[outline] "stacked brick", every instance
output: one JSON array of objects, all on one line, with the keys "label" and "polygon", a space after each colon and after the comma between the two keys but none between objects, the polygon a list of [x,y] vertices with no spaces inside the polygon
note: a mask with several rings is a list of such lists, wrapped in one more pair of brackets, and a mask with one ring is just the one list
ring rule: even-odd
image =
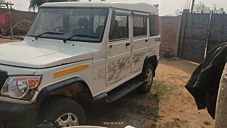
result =
[{"label": "stacked brick", "polygon": [[[12,26],[14,27],[13,30],[14,35],[25,35],[27,32],[36,14],[37,13],[32,12],[28,12],[13,10],[13,9],[11,10]],[[5,24],[0,24],[0,29],[8,30],[7,31],[7,33],[10,34],[9,21]],[[0,14],[6,14],[8,19],[9,19],[8,10],[4,8],[0,8]]]}]

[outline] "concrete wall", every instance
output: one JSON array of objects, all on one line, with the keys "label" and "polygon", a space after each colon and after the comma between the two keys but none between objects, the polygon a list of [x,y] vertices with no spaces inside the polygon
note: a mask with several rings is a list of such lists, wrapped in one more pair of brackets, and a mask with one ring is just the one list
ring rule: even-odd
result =
[{"label": "concrete wall", "polygon": [[164,17],[160,17],[160,27],[161,39],[160,54],[161,56],[168,57],[177,56],[178,43],[180,28],[181,20],[181,16],[162,16]]}]

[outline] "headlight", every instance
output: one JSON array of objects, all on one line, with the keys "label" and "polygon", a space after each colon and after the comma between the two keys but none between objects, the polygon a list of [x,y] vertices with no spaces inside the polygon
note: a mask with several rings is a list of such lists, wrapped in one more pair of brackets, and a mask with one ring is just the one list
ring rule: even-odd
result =
[{"label": "headlight", "polygon": [[1,90],[1,94],[4,95],[9,96],[13,98],[18,98],[26,100],[30,100],[33,96],[40,82],[41,76],[12,76],[8,77],[3,86]]}]

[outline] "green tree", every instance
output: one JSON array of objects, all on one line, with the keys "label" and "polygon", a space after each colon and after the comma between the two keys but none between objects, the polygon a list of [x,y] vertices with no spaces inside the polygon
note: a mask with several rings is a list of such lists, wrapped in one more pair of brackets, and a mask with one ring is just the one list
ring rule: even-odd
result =
[{"label": "green tree", "polygon": [[35,8],[37,8],[42,4],[48,2],[61,2],[74,1],[79,1],[77,0],[31,0],[30,3],[29,9],[33,8],[31,9],[35,10]]}]

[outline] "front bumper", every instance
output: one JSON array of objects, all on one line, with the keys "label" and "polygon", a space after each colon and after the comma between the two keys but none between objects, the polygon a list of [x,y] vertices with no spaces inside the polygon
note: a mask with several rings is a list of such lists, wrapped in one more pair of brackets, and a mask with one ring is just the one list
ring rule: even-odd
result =
[{"label": "front bumper", "polygon": [[3,101],[0,101],[0,126],[14,128],[30,128],[34,127],[37,121],[38,114],[40,106],[40,104],[38,103],[27,104],[15,103]]}]

